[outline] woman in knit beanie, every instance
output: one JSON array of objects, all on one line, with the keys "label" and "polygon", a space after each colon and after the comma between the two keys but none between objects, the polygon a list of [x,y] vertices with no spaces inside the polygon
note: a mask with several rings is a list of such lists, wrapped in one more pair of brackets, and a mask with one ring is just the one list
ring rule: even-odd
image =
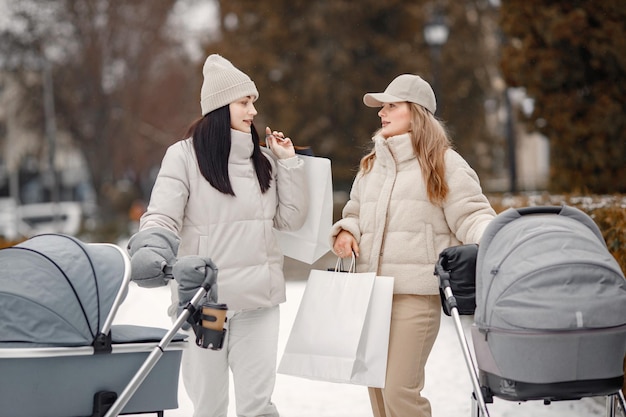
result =
[{"label": "woman in knit beanie", "polygon": [[[229,370],[233,376],[237,416],[279,416],[278,411],[270,399],[274,388],[279,324],[279,304],[285,301],[285,284],[283,274],[283,258],[273,230],[297,230],[304,223],[308,204],[303,161],[296,155],[292,142],[281,133],[266,128],[268,149],[259,147],[259,136],[252,121],[257,113],[254,104],[259,95],[253,80],[220,55],[209,55],[204,65],[200,102],[203,117],[190,126],[187,138],[168,147],[152,192],[149,205],[140,222],[140,232],[165,229],[180,239],[177,257],[195,255],[211,259],[218,269],[217,285],[219,301],[228,305],[226,336],[221,350],[204,349],[192,343],[183,351],[182,368],[184,385],[194,406],[194,417],[226,416],[228,411]],[[173,304],[169,313],[175,317],[177,308],[189,300],[180,300],[176,282],[171,282]]]}]

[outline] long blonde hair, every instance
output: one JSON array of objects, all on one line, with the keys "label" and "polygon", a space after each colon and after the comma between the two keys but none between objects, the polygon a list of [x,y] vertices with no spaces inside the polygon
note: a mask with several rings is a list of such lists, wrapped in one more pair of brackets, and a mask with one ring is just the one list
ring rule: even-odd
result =
[{"label": "long blonde hair", "polygon": [[[451,142],[444,125],[422,106],[412,103],[408,103],[411,111],[411,129],[410,134],[412,146],[421,169],[430,202],[438,206],[442,205],[447,197],[449,189],[445,179],[445,165],[444,156],[447,149],[451,148]],[[376,156],[374,148],[360,160],[360,174],[365,175],[371,170]],[[375,134],[379,134],[380,128]]]}]

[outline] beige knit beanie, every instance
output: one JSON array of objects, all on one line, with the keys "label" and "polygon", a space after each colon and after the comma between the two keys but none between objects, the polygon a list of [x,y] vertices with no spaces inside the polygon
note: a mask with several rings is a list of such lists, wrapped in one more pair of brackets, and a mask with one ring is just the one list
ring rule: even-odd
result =
[{"label": "beige knit beanie", "polygon": [[229,61],[221,56],[216,54],[211,54],[206,60],[203,67],[203,74],[204,80],[201,89],[201,107],[203,116],[210,112],[233,102],[244,97],[253,96],[255,101],[260,96],[253,81],[244,73],[238,69]]}]

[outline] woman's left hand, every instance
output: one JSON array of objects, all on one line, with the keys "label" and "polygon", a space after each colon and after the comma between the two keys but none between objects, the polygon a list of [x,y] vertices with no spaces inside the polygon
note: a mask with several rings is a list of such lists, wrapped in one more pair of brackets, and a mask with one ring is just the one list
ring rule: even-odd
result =
[{"label": "woman's left hand", "polygon": [[285,159],[290,158],[295,156],[295,149],[292,142],[290,138],[285,138],[283,132],[273,131],[268,127],[266,127],[266,142],[274,154],[279,159]]},{"label": "woman's left hand", "polygon": [[359,245],[354,237],[351,233],[346,230],[342,229],[337,235],[335,239],[333,247],[333,251],[341,258],[351,257],[352,253],[358,258],[360,250]]}]

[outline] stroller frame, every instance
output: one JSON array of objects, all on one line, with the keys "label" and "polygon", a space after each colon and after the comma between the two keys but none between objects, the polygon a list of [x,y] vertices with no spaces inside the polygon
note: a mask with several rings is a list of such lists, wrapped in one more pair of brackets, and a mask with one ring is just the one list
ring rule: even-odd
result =
[{"label": "stroller frame", "polygon": [[[449,309],[454,322],[454,326],[461,346],[464,358],[470,377],[473,389],[472,398],[471,417],[490,417],[487,405],[493,403],[494,394],[487,387],[481,386],[479,379],[467,339],[465,335],[458,310],[458,306],[452,290],[450,286],[450,275],[437,264],[440,286],[445,296],[445,302]],[[626,415],[626,400],[622,391],[620,390],[606,396],[606,417],[618,417],[617,411],[621,410],[622,415]],[[549,404],[550,400],[544,400],[544,403]]]},{"label": "stroller frame", "polygon": [[[70,236],[55,234],[36,235],[37,244],[21,247],[14,253],[36,255],[44,266],[33,271],[62,271],[61,266],[55,262],[62,258],[73,265],[81,264],[84,254],[91,268],[93,279],[111,283],[110,287],[100,286],[100,293],[108,297],[102,302],[108,310],[90,344],[78,345],[49,345],[18,341],[14,342],[7,337],[0,345],[0,362],[5,378],[0,381],[0,402],[3,406],[0,414],[28,417],[33,415],[46,416],[79,415],[93,417],[113,417],[125,414],[156,414],[163,417],[164,409],[175,408],[180,360],[187,336],[177,332],[186,322],[195,325],[204,317],[198,307],[206,295],[210,301],[217,300],[216,267],[208,262],[204,271],[204,281],[197,287],[191,299],[182,310],[169,330],[153,327],[126,325],[113,325],[114,317],[125,297],[131,274],[130,260],[125,251],[116,245],[105,243],[91,243],[87,245]],[[89,274],[78,274],[73,269],[71,274],[61,273],[75,294],[99,294],[86,290],[67,278],[77,276],[91,278]],[[22,284],[3,288],[4,294],[21,296]],[[163,271],[166,278],[173,279],[173,267],[167,264]],[[13,256],[10,262],[20,265],[32,259]],[[71,384],[58,384],[59,376],[66,377],[71,374]],[[66,251],[42,252],[41,249],[53,245]],[[196,343],[204,341],[205,334],[196,332]],[[113,259],[119,268],[119,272],[110,267]],[[25,275],[34,279],[41,279],[37,273]],[[69,401],[70,393],[81,401]],[[104,270],[109,275],[99,274]],[[45,368],[51,372],[41,372]]]},{"label": "stroller frame", "polygon": [[[108,405],[112,403],[166,331],[161,328],[128,324],[113,325],[114,317],[124,299],[130,279],[130,261],[125,251],[117,245],[106,243],[84,243],[72,236],[49,233],[35,236],[16,246],[3,249],[0,261],[2,268],[2,341],[0,345],[0,368],[3,372],[0,381],[0,414],[16,417],[49,416],[81,416],[102,417]],[[142,386],[122,412],[126,414],[141,413],[161,413],[165,409],[176,408],[180,357],[185,344],[183,335],[177,335],[165,351],[160,362],[144,380]],[[19,310],[16,305],[25,306]]]},{"label": "stroller frame", "polygon": [[[463,354],[472,385],[471,417],[490,417],[487,405],[493,403],[494,396],[507,400],[524,402],[528,401],[541,400],[547,405],[554,401],[572,401],[592,396],[597,397],[604,395],[606,400],[606,417],[626,416],[626,400],[621,388],[607,387],[589,394],[573,395],[562,397],[545,394],[538,391],[534,397],[514,400],[493,391],[487,381],[483,381],[479,378],[488,378],[489,374],[479,376],[460,318],[460,314],[474,314],[468,312],[467,302],[462,303],[455,298],[452,287],[452,280],[451,273],[447,268],[444,250],[441,255],[436,265],[434,274],[438,276],[440,293],[443,308],[445,313],[452,317],[455,329]],[[536,214],[559,214],[561,207],[528,207],[518,210],[521,215]],[[465,270],[461,272],[465,276],[459,281],[467,282],[469,271]],[[459,288],[459,284],[455,280],[456,287]],[[459,252],[452,256],[458,256]]]},{"label": "stroller frame", "polygon": [[[159,360],[163,355],[166,348],[174,338],[181,327],[193,317],[205,295],[209,294],[216,280],[216,276],[209,273],[210,269],[207,264],[205,271],[205,280],[178,316],[173,325],[154,348],[150,354],[128,384],[107,411],[104,417],[114,417],[118,416]],[[171,279],[173,278],[171,265],[164,268],[165,276]],[[158,416],[162,416],[161,412]]]}]

